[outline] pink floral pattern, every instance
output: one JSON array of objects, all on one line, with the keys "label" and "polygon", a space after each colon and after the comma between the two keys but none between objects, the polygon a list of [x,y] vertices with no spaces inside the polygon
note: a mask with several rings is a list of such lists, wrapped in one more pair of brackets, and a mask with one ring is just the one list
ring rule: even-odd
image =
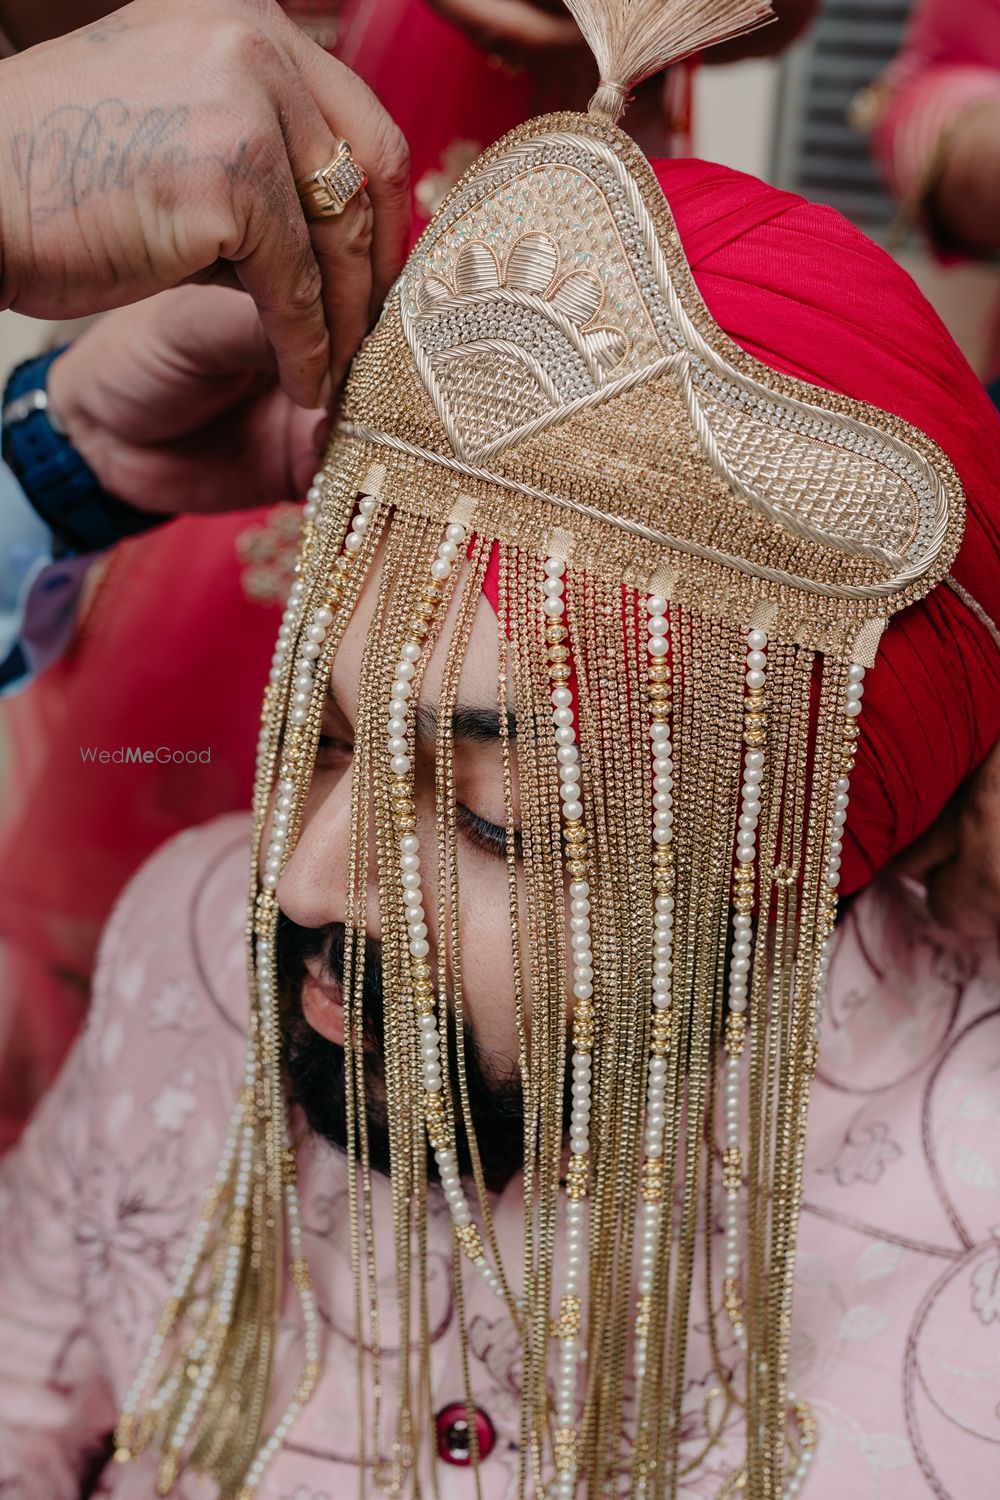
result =
[{"label": "pink floral pattern", "polygon": [[[1000,963],[997,954],[963,945],[934,927],[916,890],[888,878],[856,899],[838,931],[820,1072],[814,1090],[792,1353],[794,1387],[814,1400],[822,1431],[819,1453],[804,1492],[807,1500],[975,1500],[1000,1491]],[[242,949],[247,823],[236,814],[176,838],[155,856],[126,891],[104,935],[90,1021],[60,1081],[0,1174],[0,1497],[4,1500],[66,1500],[92,1494],[115,1500],[149,1500],[153,1485],[148,1461],[121,1468],[109,1462],[109,1433],[211,1174],[238,1075],[246,1004]],[[304,1223],[325,1332],[325,1379],[267,1478],[260,1500],[346,1500],[359,1489],[353,1311],[342,1158],[320,1142],[302,1149]],[[501,1309],[482,1288],[466,1283],[472,1391],[496,1427],[497,1444],[482,1468],[484,1500],[513,1500],[518,1474],[520,1348]],[[462,1396],[447,1220],[434,1205],[428,1225],[434,1399],[440,1407]],[[693,1459],[720,1415],[703,1323],[695,1319],[685,1400],[684,1452]],[[743,1436],[736,1409],[722,1415],[722,1441],[681,1489],[682,1500],[710,1500],[738,1458]],[[284,1399],[298,1364],[300,1334],[290,1297],[281,1336],[277,1401]],[[515,1183],[495,1206],[501,1246],[520,1244],[521,1192]],[[440,1465],[439,1492],[447,1500],[476,1494],[470,1473]],[[392,1391],[399,1333],[388,1316],[382,1329],[387,1390]],[[177,1489],[181,1500],[210,1500],[212,1485],[187,1477]],[[379,1188],[375,1239],[381,1244],[388,1204]],[[735,1369],[739,1351],[724,1339],[721,1359]],[[381,1273],[391,1279],[391,1259],[380,1254]]]}]

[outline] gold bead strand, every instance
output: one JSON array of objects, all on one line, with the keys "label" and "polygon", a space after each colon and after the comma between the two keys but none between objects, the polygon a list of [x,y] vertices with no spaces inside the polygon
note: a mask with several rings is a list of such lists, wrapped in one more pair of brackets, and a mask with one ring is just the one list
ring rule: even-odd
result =
[{"label": "gold bead strand", "polygon": [[[723,1302],[739,1346],[745,1351],[747,1343],[742,1293],[740,1285],[740,1229],[739,1198],[743,1173],[740,1127],[741,1058],[745,1047],[747,1010],[753,947],[752,913],[754,896],[757,828],[761,810],[761,788],[764,776],[766,735],[766,631],[752,628],[746,636],[746,659],[744,717],[744,766],[733,885],[732,949],[728,985],[728,1013],[725,1028],[723,1078],[724,1126],[723,1146],[724,1230],[724,1261]],[[766,911],[759,918],[766,922]]]},{"label": "gold bead strand", "polygon": [[585,1254],[585,1201],[589,1182],[592,1055],[594,1037],[593,998],[593,955],[591,938],[589,868],[580,789],[580,761],[572,694],[568,686],[571,670],[567,659],[564,592],[566,561],[554,555],[545,560],[542,590],[553,728],[555,736],[566,869],[570,877],[569,945],[572,956],[572,992],[573,996],[570,1160],[568,1169],[563,1283],[557,1327],[558,1370],[556,1378],[554,1452],[557,1475],[553,1494],[560,1500],[572,1500],[576,1489],[578,1465],[578,1437],[576,1412],[579,1366],[585,1357],[581,1321],[583,1269]]},{"label": "gold bead strand", "polygon": [[[834,786],[830,828],[831,838],[821,901],[818,950],[812,994],[812,1035],[809,1039],[812,1071],[821,1034],[823,1008],[831,954],[831,941],[835,926],[840,878],[843,830],[846,824],[851,774],[854,764],[859,733],[857,723],[862,708],[865,668],[853,662],[848,669],[838,777]],[[808,1402],[789,1390],[787,1398],[795,1417],[799,1435],[799,1453],[796,1465],[784,1483],[784,1500],[796,1500],[808,1475],[818,1444],[818,1424],[814,1411]]]},{"label": "gold bead strand", "polygon": [[[670,640],[666,598],[651,594],[645,601],[646,691],[649,715],[648,740],[653,782],[652,856],[653,864],[653,931],[649,1057],[647,1061],[644,1154],[641,1175],[641,1224],[639,1233],[633,1365],[637,1388],[636,1400],[637,1442],[641,1442],[641,1425],[646,1419],[645,1406],[649,1335],[652,1318],[652,1301],[664,1216],[664,1166],[665,1100],[670,1053],[675,1039],[672,994],[674,900],[673,891],[674,768],[670,722],[671,696]],[[649,1480],[648,1456],[640,1451],[635,1493],[640,1500],[646,1493]]]}]

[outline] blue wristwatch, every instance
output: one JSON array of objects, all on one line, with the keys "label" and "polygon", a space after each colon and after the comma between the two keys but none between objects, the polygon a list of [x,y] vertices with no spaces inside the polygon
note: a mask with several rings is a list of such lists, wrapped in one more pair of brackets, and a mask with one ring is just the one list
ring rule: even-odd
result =
[{"label": "blue wristwatch", "polygon": [[127,537],[138,535],[169,518],[144,512],[105,491],[91,468],[54,423],[48,409],[47,380],[50,367],[67,346],[20,364],[11,375],[4,393],[2,412],[2,455],[33,507],[54,532],[56,556],[102,550]]}]

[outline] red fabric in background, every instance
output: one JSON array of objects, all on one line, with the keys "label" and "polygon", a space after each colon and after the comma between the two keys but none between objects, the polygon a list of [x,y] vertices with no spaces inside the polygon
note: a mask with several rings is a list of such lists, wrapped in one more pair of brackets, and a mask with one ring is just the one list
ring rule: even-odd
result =
[{"label": "red fabric in background", "polygon": [[[696,283],[714,319],[740,346],[770,367],[892,412],[930,435],[955,464],[965,489],[968,510],[965,537],[952,573],[996,622],[1000,620],[1000,419],[955,344],[908,274],[837,213],[728,169],[694,160],[654,162],[654,169],[672,209]],[[931,824],[959,785],[972,773],[1000,736],[1000,648],[951,588],[939,585],[925,600],[894,617],[883,639],[875,667],[868,673],[842,862],[841,894],[853,893]],[[492,562],[483,588],[496,608],[496,569]]]}]

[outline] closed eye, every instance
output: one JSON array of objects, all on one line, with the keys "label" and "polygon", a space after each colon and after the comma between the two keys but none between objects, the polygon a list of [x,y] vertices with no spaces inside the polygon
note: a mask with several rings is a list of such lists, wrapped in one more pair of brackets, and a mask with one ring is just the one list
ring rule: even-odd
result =
[{"label": "closed eye", "polygon": [[320,769],[332,767],[352,758],[354,751],[353,744],[334,734],[321,733],[317,741],[316,764]]},{"label": "closed eye", "polygon": [[[469,841],[486,853],[497,858],[506,858],[508,851],[507,830],[489,822],[458,803],[457,810],[458,825]],[[523,842],[520,830],[514,830],[514,849],[515,857],[521,859],[523,851]]]}]

